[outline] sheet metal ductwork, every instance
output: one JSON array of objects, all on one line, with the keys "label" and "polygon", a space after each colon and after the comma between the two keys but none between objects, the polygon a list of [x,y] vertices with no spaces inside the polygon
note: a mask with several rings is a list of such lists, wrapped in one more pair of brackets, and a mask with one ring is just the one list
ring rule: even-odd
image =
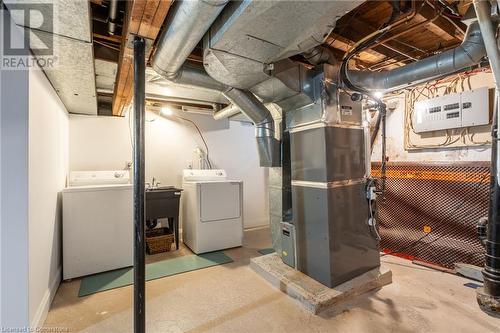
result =
[{"label": "sheet metal ductwork", "polygon": [[215,80],[207,74],[203,68],[189,65],[183,65],[176,73],[175,75],[169,78],[165,77],[170,81],[182,85],[213,90],[219,91],[223,91],[227,89],[227,86]]},{"label": "sheet metal ductwork", "polygon": [[335,26],[336,20],[363,2],[361,1],[234,1],[229,3],[221,14],[210,28],[204,39],[204,65],[208,74],[217,80],[230,86],[242,89],[249,89],[270,78],[273,67],[269,64],[309,50],[317,45],[321,44]]},{"label": "sheet metal ductwork", "polygon": [[166,28],[160,37],[158,47],[153,57],[152,63],[153,69],[167,79],[179,84],[221,91],[227,96],[231,96],[230,100],[256,124],[256,134],[261,166],[279,166],[279,141],[274,138],[274,123],[270,111],[251,93],[237,89],[215,80],[200,68],[192,67],[184,64],[188,56],[196,46],[212,23],[221,12],[229,0],[203,0],[199,1],[177,1],[167,17]]},{"label": "sheet metal ductwork", "polygon": [[229,0],[214,0],[182,1],[175,1],[167,17],[165,25],[166,27],[159,39],[158,45],[152,61],[152,66],[155,71],[167,78],[173,79],[179,74],[179,70],[189,55],[193,50],[211,25],[220,13]]},{"label": "sheet metal ductwork", "polygon": [[219,120],[224,119],[231,117],[240,113],[241,111],[238,107],[233,104],[231,104],[226,107],[216,112],[215,112],[213,116],[215,120]]},{"label": "sheet metal ductwork", "polygon": [[274,120],[270,112],[251,92],[235,88],[231,88],[224,92],[224,96],[230,100],[235,105],[255,124],[256,132],[257,144],[260,161],[261,166],[275,167],[280,165],[280,142],[275,137],[275,128]]},{"label": "sheet metal ductwork", "polygon": [[393,70],[378,72],[347,70],[347,78],[354,86],[369,90],[391,91],[418,84],[443,77],[468,68],[477,64],[486,56],[486,52],[478,23],[474,22],[468,27],[463,41],[458,47]]},{"label": "sheet metal ductwork", "polygon": [[107,29],[108,27],[108,33],[111,35],[115,35],[116,27],[117,27],[118,7],[118,0],[110,0],[109,3],[108,24]]}]

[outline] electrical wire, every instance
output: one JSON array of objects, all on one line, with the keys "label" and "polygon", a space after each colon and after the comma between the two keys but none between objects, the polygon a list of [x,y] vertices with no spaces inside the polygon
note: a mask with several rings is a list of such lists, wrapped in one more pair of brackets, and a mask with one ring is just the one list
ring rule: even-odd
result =
[{"label": "electrical wire", "polygon": [[[440,220],[442,221],[451,218],[470,198],[474,194],[478,191],[483,182],[488,176],[486,173],[478,182],[476,186],[473,188],[471,196],[465,198],[454,208],[450,214]],[[394,251],[388,252],[381,255],[382,256],[390,255],[398,253],[401,253],[406,250],[415,248],[421,241],[430,235],[434,233],[432,230],[431,232],[427,233],[409,245]],[[444,233],[435,239],[429,242],[424,244],[428,246],[433,243],[449,234]],[[472,207],[465,211],[466,214],[474,207]]]},{"label": "electrical wire", "polygon": [[469,90],[472,90],[470,79],[472,75],[483,72],[488,72],[488,70],[482,69],[475,69],[477,70],[468,71],[443,79],[434,81],[433,83],[428,83],[421,87],[416,87],[411,89],[407,89],[405,93],[405,99],[406,106],[405,110],[404,139],[404,143],[405,149],[424,149],[446,147],[452,146],[461,140],[464,146],[482,146],[491,144],[491,141],[478,141],[473,138],[476,133],[472,133],[470,128],[463,129],[458,133],[456,137],[447,130],[445,132],[445,137],[443,142],[432,144],[416,144],[411,141],[411,133],[415,133],[413,125],[414,110],[415,104],[422,96],[428,99],[440,96],[439,91],[443,90],[443,95],[454,93],[461,91],[466,91],[465,84],[467,84]]},{"label": "electrical wire", "polygon": [[198,125],[193,121],[187,118],[177,115],[171,115],[174,117],[182,120],[188,122],[194,126],[197,131],[199,135],[202,140],[205,147],[206,153],[206,161],[210,170],[212,167],[209,156],[209,149],[206,141]]}]

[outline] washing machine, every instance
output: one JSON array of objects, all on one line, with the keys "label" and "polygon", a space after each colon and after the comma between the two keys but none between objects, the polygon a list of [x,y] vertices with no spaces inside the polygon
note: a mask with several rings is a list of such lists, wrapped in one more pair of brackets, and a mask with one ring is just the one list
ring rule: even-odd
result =
[{"label": "washing machine", "polygon": [[200,170],[188,169],[183,171],[183,194],[181,199],[182,211],[182,222],[183,242],[196,254],[209,252],[241,246],[243,237],[243,182],[238,180],[228,180],[225,170]]},{"label": "washing machine", "polygon": [[130,176],[129,171],[120,170],[116,171],[83,171],[71,172],[68,178],[68,187],[62,191],[63,226],[62,231],[63,278],[64,280],[130,266],[133,265],[133,187],[130,183]]}]

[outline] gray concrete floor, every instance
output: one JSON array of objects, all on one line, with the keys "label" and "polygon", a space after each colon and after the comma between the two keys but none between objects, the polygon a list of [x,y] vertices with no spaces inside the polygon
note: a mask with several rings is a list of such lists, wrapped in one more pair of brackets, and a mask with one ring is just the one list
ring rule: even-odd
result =
[{"label": "gray concrete floor", "polygon": [[[309,313],[293,300],[273,287],[248,267],[250,258],[259,255],[257,249],[270,247],[269,229],[259,229],[245,232],[244,247],[225,251],[235,261],[229,264],[186,273],[147,282],[147,332],[253,332],[471,332],[500,332],[500,319],[490,317],[479,310],[475,298],[475,290],[463,285],[472,281],[452,275],[413,265],[409,261],[389,256],[382,259],[393,272],[393,283],[377,291],[361,296],[355,300],[340,305],[335,309],[316,316]],[[66,328],[71,332],[132,332],[132,287],[125,287],[80,298],[77,296],[80,280],[62,283],[56,295],[45,323],[46,327]],[[151,261],[185,254],[190,252],[183,247],[182,251],[148,258]]]}]

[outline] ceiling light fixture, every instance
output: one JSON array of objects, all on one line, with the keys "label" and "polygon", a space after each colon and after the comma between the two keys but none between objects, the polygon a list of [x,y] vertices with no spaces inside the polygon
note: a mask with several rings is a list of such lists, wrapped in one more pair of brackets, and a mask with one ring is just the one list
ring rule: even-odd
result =
[{"label": "ceiling light fixture", "polygon": [[165,116],[169,116],[173,115],[173,110],[171,108],[167,107],[162,107],[160,113],[161,111],[161,114]]}]

